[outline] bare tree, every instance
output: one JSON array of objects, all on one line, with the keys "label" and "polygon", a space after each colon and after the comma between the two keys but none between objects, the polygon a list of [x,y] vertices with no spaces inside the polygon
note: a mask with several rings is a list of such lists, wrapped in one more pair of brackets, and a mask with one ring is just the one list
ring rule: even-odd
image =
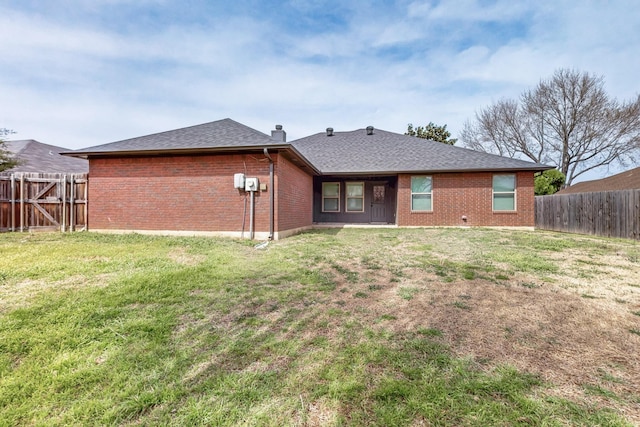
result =
[{"label": "bare tree", "polygon": [[640,95],[633,101],[620,103],[615,99],[609,97],[605,91],[603,78],[572,70],[560,69],[549,79],[541,81],[534,89],[524,92],[518,100],[502,100],[476,113],[475,122],[466,121],[460,137],[469,148],[517,158],[528,158],[536,162],[555,165],[567,178],[566,183],[570,184],[577,177],[593,169],[618,163],[626,166],[628,162],[634,162],[640,152]]}]

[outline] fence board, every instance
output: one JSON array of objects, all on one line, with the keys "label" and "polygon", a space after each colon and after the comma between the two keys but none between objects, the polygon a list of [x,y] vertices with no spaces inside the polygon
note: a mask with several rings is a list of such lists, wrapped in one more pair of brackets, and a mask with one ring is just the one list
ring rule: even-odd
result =
[{"label": "fence board", "polygon": [[51,230],[70,231],[86,229],[87,221],[87,174],[4,173],[0,175],[0,231]]},{"label": "fence board", "polygon": [[540,196],[535,197],[535,225],[538,229],[613,237],[636,239],[640,240],[640,189],[572,194],[562,195]]}]

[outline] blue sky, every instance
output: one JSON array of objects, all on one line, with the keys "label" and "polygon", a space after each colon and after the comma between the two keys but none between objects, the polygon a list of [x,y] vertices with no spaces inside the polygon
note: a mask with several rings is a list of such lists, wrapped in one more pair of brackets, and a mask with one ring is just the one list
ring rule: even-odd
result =
[{"label": "blue sky", "polygon": [[640,17],[634,1],[512,0],[285,1],[125,0],[0,0],[0,89],[3,102],[0,108],[0,127],[15,129],[14,139],[30,139],[75,149],[229,117],[268,134],[275,124],[282,124],[290,140],[332,128],[340,131],[371,126],[402,133],[408,125],[446,124],[455,137],[477,110],[505,97],[514,99],[562,66],[603,76],[609,94],[626,101],[640,92]]}]

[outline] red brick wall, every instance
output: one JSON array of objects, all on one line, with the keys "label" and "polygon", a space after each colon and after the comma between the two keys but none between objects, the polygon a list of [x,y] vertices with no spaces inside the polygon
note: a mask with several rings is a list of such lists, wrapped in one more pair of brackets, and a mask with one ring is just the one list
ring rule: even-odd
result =
[{"label": "red brick wall", "polygon": [[276,231],[282,231],[311,226],[313,221],[313,178],[308,174],[283,157],[278,155],[276,165],[276,187],[277,191],[276,198],[277,205],[276,214]]},{"label": "red brick wall", "polygon": [[[250,177],[258,177],[261,184],[267,184],[267,191],[255,192],[255,232],[269,232],[269,163],[260,152],[255,154],[90,159],[89,198],[89,229],[134,230],[158,230],[228,232],[240,233],[244,224],[245,236],[249,234],[249,194],[233,188],[233,174],[241,172]],[[534,226],[533,172],[518,172],[517,177],[517,212],[492,212],[492,173],[467,173],[433,174],[433,211],[426,213],[411,212],[410,174],[403,174],[398,177],[398,204],[397,225],[402,226],[435,226],[458,225],[483,226]],[[275,161],[275,232],[282,232],[312,225],[313,215],[313,178],[282,156],[271,154]],[[464,214],[468,219],[465,223],[461,219]]]},{"label": "red brick wall", "polygon": [[[432,212],[411,212],[411,175],[407,174],[399,175],[398,186],[398,192],[397,225],[402,226],[519,226],[534,227],[534,181],[533,172],[516,172],[516,212],[492,212],[492,181],[493,173],[462,173],[432,174]],[[462,220],[463,215],[467,217],[467,222]]]},{"label": "red brick wall", "polygon": [[[249,194],[233,188],[233,174],[243,172],[249,177],[258,177],[261,184],[269,184],[269,164],[261,153],[253,155],[218,155],[90,159],[89,200],[89,229],[138,230],[219,231],[241,232],[243,224],[243,214],[246,197],[245,232],[249,233]],[[269,231],[269,191],[255,192],[255,231]]]}]

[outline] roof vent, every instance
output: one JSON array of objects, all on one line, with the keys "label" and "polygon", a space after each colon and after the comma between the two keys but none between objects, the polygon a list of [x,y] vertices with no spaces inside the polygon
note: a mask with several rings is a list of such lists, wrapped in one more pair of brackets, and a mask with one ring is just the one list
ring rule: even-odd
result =
[{"label": "roof vent", "polygon": [[374,127],[372,126],[368,126],[366,129],[367,136],[368,135],[372,135],[374,132]]},{"label": "roof vent", "polygon": [[283,129],[283,125],[275,125],[275,130],[272,130],[271,133],[272,138],[280,142],[286,142],[286,133]]},{"label": "roof vent", "polygon": [[333,128],[329,127],[326,130],[326,135],[329,137],[334,135],[334,131]]}]

